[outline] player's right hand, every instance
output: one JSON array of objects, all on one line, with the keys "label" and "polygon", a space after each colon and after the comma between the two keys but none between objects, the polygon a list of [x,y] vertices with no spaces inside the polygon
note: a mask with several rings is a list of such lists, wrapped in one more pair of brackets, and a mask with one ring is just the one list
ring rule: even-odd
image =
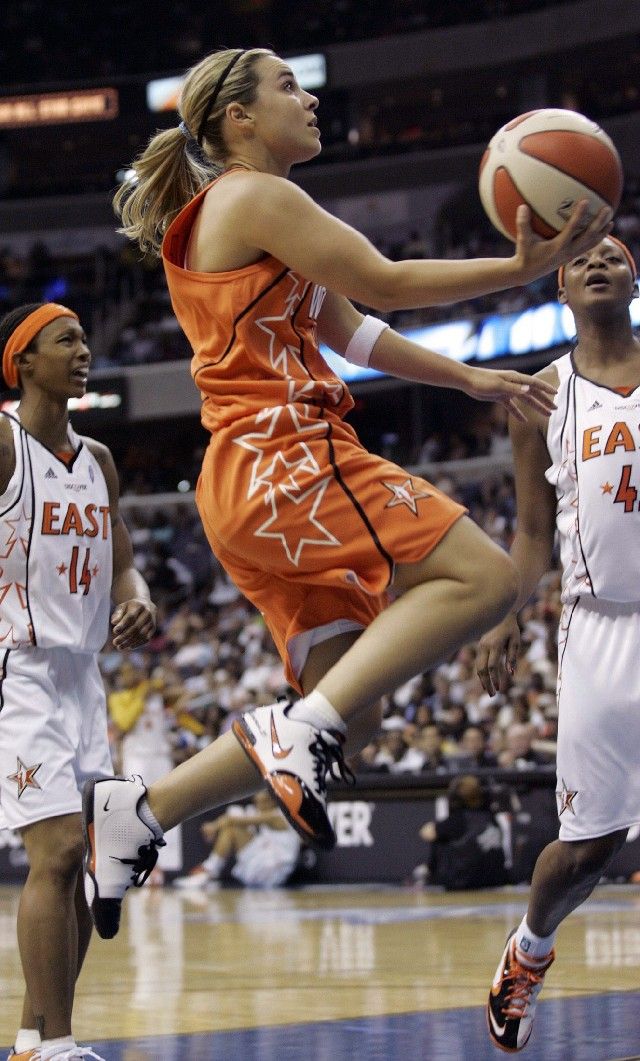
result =
[{"label": "player's right hand", "polygon": [[479,641],[476,657],[476,672],[484,690],[491,696],[500,691],[505,692],[511,683],[517,663],[521,640],[520,628],[515,613],[510,613],[503,621],[485,634]]},{"label": "player's right hand", "polygon": [[517,238],[515,256],[519,271],[523,271],[525,278],[522,282],[526,283],[555,270],[577,255],[592,248],[609,235],[613,226],[613,216],[610,207],[603,207],[588,225],[586,224],[588,200],[580,200],[575,206],[565,226],[556,236],[550,239],[544,239],[535,234],[531,226],[531,210],[525,205],[519,205],[516,216]]}]

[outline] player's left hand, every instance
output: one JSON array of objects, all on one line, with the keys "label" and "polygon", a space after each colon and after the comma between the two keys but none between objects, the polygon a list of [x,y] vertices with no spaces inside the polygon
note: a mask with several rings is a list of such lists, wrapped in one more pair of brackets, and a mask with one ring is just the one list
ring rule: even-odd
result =
[{"label": "player's left hand", "polygon": [[120,604],[114,609],[111,617],[112,635],[113,645],[119,650],[126,650],[138,647],[146,643],[152,636],[156,627],[156,606],[149,600],[133,598]]},{"label": "player's left hand", "polygon": [[520,405],[524,404],[545,417],[550,415],[556,407],[554,403],[556,387],[539,377],[531,377],[518,372],[469,367],[462,389],[470,396],[479,400],[498,402],[506,407],[509,412],[518,420],[525,422],[527,418]]}]

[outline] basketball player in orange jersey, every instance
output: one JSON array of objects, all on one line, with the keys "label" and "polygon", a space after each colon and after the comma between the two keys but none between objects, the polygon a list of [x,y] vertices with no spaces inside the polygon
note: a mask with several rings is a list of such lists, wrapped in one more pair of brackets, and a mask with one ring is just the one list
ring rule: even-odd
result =
[{"label": "basketball player in orange jersey", "polygon": [[75,313],[63,306],[49,303],[21,306],[0,320],[0,346],[5,384],[22,392],[16,413],[0,415],[0,826],[20,830],[30,869],[20,899],[17,932],[26,990],[21,1026],[10,1056],[15,1061],[68,1061],[99,1056],[89,1048],[75,1045],[71,1022],[75,983],[89,943],[91,924],[82,886],[81,788],[86,778],[112,776],[107,730],[105,697],[96,657],[111,629],[115,647],[129,650],[148,641],[156,622],[145,580],[134,570],[130,537],[118,513],[118,477],[109,450],[94,440],[77,436],[68,422],[67,399],[85,394],[90,357],[85,334]]},{"label": "basketball player in orange jersey", "polygon": [[633,332],[628,305],[638,294],[636,266],[626,246],[610,236],[590,251],[574,257],[559,273],[559,300],[574,312],[577,339],[572,350],[541,371],[539,376],[558,388],[555,410],[548,419],[534,414],[527,422],[511,421],[515,465],[518,521],[511,554],[520,575],[521,589],[512,612],[480,641],[477,666],[482,685],[491,694],[506,688],[517,661],[520,637],[516,614],[550,566],[555,533],[559,537],[563,607],[559,631],[557,799],[560,826],[559,839],[545,848],[535,866],[526,916],[508,940],[489,995],[488,1016],[490,1035],[497,1046],[514,1052],[523,1048],[531,1035],[535,1006],[544,975],[554,959],[553,945],[558,925],[588,897],[624,841],[629,827],[640,821],[640,685],[637,662],[640,639],[640,536],[638,516],[640,481],[638,398],[640,383],[640,342]]},{"label": "basketball player in orange jersey", "polygon": [[[245,714],[226,735],[148,790],[130,781],[99,782],[86,788],[86,892],[100,934],[117,932],[122,895],[153,857],[153,840],[173,824],[212,806],[244,797],[256,788],[256,769],[272,789],[287,817],[307,841],[329,849],[336,840],[326,810],[326,774],[345,774],[344,753],[357,749],[379,728],[379,697],[445,657],[508,612],[518,589],[511,562],[452,501],[423,480],[366,451],[343,418],[353,404],[344,383],[331,372],[317,349],[320,339],[355,362],[424,383],[458,388],[480,399],[502,402],[518,416],[526,405],[545,415],[553,408],[553,387],[516,373],[474,369],[422,349],[353,307],[350,299],[385,310],[451,302],[530,281],[600,239],[611,225],[606,210],[582,233],[583,203],[558,238],[542,243],[531,233],[526,208],[520,212],[518,242],[512,259],[390,262],[359,234],[324,211],[288,179],[290,167],[320,153],[317,98],[300,88],[287,64],[270,51],[229,49],[209,56],[189,72],[182,93],[180,126],[158,134],[134,165],[135,181],[123,187],[115,200],[127,234],[142,247],[162,255],[174,310],[194,350],[192,373],[203,397],[202,420],[212,434],[197,488],[197,504],[213,550],[240,589],[263,614],[284,660],[288,680],[302,695],[295,703],[277,703]],[[131,839],[116,841],[113,822],[130,821]],[[387,608],[389,589],[398,598]]]}]

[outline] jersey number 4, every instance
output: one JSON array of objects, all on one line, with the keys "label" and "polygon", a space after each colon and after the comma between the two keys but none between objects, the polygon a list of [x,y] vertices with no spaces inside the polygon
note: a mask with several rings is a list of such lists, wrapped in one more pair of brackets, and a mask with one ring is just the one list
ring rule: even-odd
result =
[{"label": "jersey number 4", "polygon": [[621,476],[616,495],[613,502],[623,504],[625,513],[633,511],[638,494],[637,489],[630,484],[630,480],[632,469],[632,465],[624,465],[622,469]]}]

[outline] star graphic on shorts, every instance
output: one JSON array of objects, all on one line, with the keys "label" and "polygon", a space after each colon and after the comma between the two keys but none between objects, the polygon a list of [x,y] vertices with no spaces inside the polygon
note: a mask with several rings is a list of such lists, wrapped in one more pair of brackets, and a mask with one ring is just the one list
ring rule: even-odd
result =
[{"label": "star graphic on shorts", "polygon": [[63,575],[66,573],[67,569],[67,565],[63,562],[61,562],[56,568],[58,572],[59,575]]},{"label": "star graphic on shorts", "polygon": [[15,773],[11,775],[7,775],[7,779],[16,782],[18,787],[18,800],[22,795],[27,788],[41,789],[42,786],[35,780],[35,775],[41,767],[43,763],[40,763],[27,767],[18,755],[17,760],[17,768]]},{"label": "star graphic on shorts", "polygon": [[563,778],[562,781],[562,789],[555,792],[560,801],[561,805],[557,816],[561,816],[565,810],[569,810],[575,817],[576,812],[573,806],[573,801],[578,794],[577,790],[569,790]]},{"label": "star graphic on shorts", "polygon": [[611,494],[613,490],[613,485],[608,482],[604,483],[606,484],[601,484],[601,489],[603,494]]},{"label": "star graphic on shorts", "polygon": [[403,505],[410,509],[416,516],[418,515],[417,500],[433,496],[427,491],[420,491],[415,489],[411,478],[409,476],[403,483],[398,484],[382,481],[382,485],[392,492],[392,496],[385,506],[385,508],[391,508]]},{"label": "star graphic on shorts", "polygon": [[[285,487],[270,492],[265,500],[271,509],[271,515],[255,532],[255,537],[280,539],[289,561],[295,566],[299,565],[300,556],[305,545],[326,546],[337,546],[342,544],[318,518],[317,514],[327,489],[332,479],[328,477],[313,484],[302,493],[294,494]],[[293,509],[285,503],[283,513],[278,512],[278,502],[283,494],[295,508]],[[294,515],[299,521],[298,527],[293,523]]]}]

